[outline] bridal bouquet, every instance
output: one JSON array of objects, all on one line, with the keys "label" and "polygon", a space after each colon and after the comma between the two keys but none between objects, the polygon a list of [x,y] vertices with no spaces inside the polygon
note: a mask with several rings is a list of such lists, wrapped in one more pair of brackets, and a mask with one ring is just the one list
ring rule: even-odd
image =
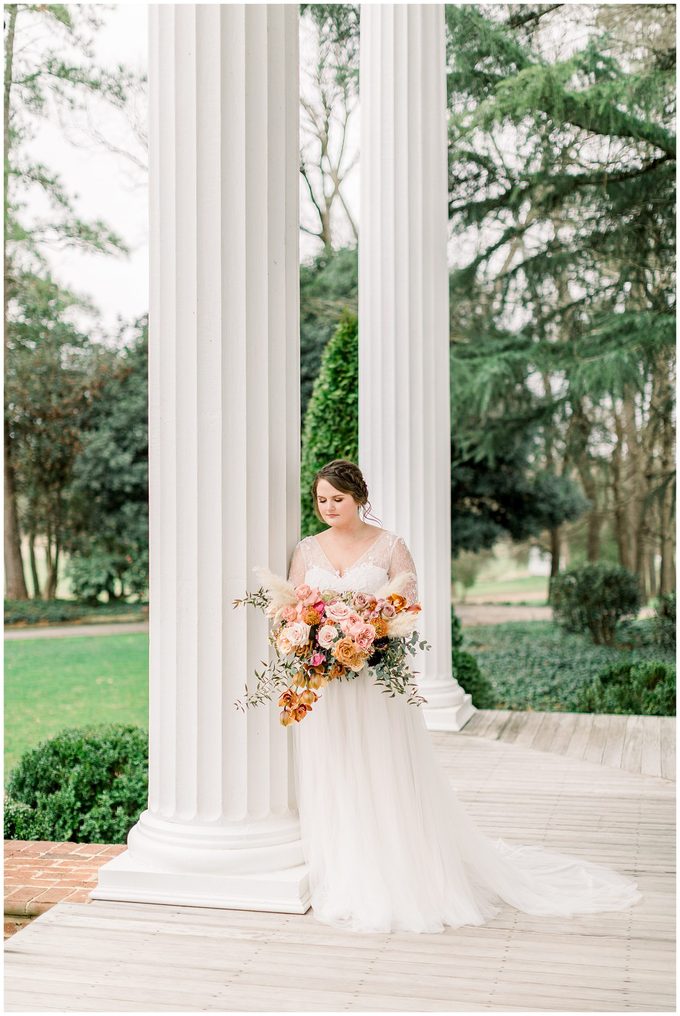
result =
[{"label": "bridal bouquet", "polygon": [[263,584],[258,590],[232,602],[234,607],[249,604],[261,609],[274,623],[268,639],[275,649],[275,658],[255,675],[258,683],[252,693],[246,689],[245,700],[234,703],[240,709],[269,700],[283,688],[277,703],[282,709],[279,720],[285,726],[303,719],[319,698],[318,691],[333,679],[355,679],[365,665],[372,670],[377,683],[390,695],[407,694],[409,703],[418,705],[426,701],[417,691],[407,660],[407,653],[415,654],[416,648],[429,649],[430,645],[419,637],[414,625],[421,606],[407,601],[400,591],[408,580],[408,575],[400,576],[373,595],[363,592],[320,590],[305,584],[294,586],[266,569],[256,568],[256,572]]}]

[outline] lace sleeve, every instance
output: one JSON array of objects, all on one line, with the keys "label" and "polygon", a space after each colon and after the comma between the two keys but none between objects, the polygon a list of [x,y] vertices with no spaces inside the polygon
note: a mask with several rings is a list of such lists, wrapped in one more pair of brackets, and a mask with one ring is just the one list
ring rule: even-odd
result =
[{"label": "lace sleeve", "polygon": [[303,584],[306,572],[306,564],[303,550],[300,541],[295,548],[291,560],[288,577],[288,581],[295,586]]},{"label": "lace sleeve", "polygon": [[389,567],[389,578],[393,579],[398,575],[404,572],[409,573],[410,579],[404,590],[404,595],[410,603],[418,601],[417,575],[414,561],[404,539],[400,536],[394,543],[391,553]]}]

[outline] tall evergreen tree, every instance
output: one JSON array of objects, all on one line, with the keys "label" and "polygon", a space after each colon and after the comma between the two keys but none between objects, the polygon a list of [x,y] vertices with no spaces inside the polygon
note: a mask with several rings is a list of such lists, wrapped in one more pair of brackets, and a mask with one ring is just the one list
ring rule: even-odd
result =
[{"label": "tall evergreen tree", "polygon": [[[610,461],[612,508],[593,502],[588,555],[599,554],[599,526],[608,509],[619,516],[619,552],[623,563],[636,570],[644,587],[648,576],[646,555],[669,540],[657,534],[654,548],[646,509],[660,496],[665,519],[675,471],[660,446],[663,421],[669,419],[674,362],[675,32],[659,31],[651,48],[612,38],[595,8],[565,5],[448,6],[446,12],[448,29],[450,134],[450,216],[459,254],[451,282],[454,402],[466,408],[467,430],[458,439],[486,455],[514,429],[541,423],[543,464],[579,478],[592,502],[607,488],[595,477],[604,475]],[[675,13],[666,5],[639,15],[658,24],[672,22]],[[519,399],[529,410],[528,418],[512,407]],[[559,537],[554,531],[553,552],[559,559]],[[672,570],[672,561],[666,561],[665,581]]]}]

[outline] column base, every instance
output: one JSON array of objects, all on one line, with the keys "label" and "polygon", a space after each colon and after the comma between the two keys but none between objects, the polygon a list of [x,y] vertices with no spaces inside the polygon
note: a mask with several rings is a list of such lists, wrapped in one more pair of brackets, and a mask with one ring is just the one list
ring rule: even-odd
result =
[{"label": "column base", "polygon": [[105,900],[275,912],[280,913],[303,914],[310,908],[308,869],[305,864],[276,871],[245,874],[210,874],[167,871],[143,866],[133,858],[129,850],[113,858],[99,869],[97,886],[89,893],[91,900]]},{"label": "column base", "polygon": [[471,695],[465,692],[457,682],[450,678],[445,681],[419,686],[419,690],[427,700],[427,704],[421,706],[427,728],[434,731],[446,731],[455,732],[461,730],[476,711],[471,699]]}]

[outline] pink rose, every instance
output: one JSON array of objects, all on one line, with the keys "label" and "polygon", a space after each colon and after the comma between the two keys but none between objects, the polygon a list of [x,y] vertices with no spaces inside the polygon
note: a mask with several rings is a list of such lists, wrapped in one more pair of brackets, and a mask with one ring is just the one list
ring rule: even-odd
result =
[{"label": "pink rose", "polygon": [[359,629],[355,631],[353,636],[354,640],[359,647],[364,650],[369,649],[373,642],[375,637],[375,630],[373,626],[366,624]]},{"label": "pink rose", "polygon": [[291,606],[285,606],[281,612],[281,616],[287,621],[291,622],[297,620],[297,611],[295,607]]},{"label": "pink rose", "polygon": [[342,601],[337,601],[326,605],[326,615],[330,620],[337,621],[346,620],[349,616],[351,612],[350,607]]},{"label": "pink rose", "polygon": [[368,604],[370,598],[368,594],[360,592],[354,593],[353,602],[355,607],[360,610],[365,608]]},{"label": "pink rose", "polygon": [[325,662],[326,658],[323,653],[317,652],[312,657],[310,661],[310,665],[314,667],[319,666]]},{"label": "pink rose", "polygon": [[383,618],[388,619],[393,618],[396,614],[396,610],[393,604],[387,602],[382,608],[380,613]]},{"label": "pink rose", "polygon": [[337,635],[337,630],[334,626],[326,624],[320,627],[317,632],[317,641],[322,648],[328,648],[335,642]]},{"label": "pink rose", "polygon": [[315,588],[311,588],[307,586],[306,588],[310,590],[307,595],[304,599],[304,604],[307,606],[314,606],[319,599],[319,590]]}]

